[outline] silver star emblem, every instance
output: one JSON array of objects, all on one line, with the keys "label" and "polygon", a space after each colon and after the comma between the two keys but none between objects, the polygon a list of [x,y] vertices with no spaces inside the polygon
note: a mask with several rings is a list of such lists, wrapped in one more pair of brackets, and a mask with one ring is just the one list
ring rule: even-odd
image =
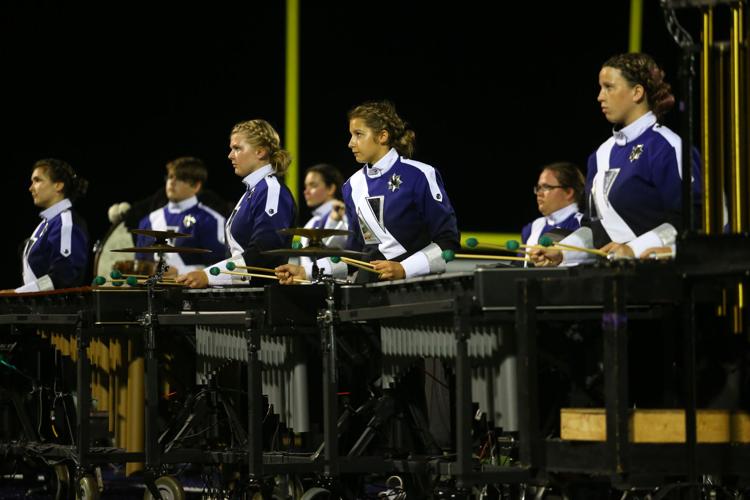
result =
[{"label": "silver star emblem", "polygon": [[393,192],[394,192],[399,189],[403,181],[401,179],[400,175],[396,174],[393,174],[388,182],[388,189]]},{"label": "silver star emblem", "polygon": [[196,220],[194,216],[190,214],[187,214],[183,219],[183,223],[184,227],[188,228],[195,224]]},{"label": "silver star emblem", "polygon": [[639,144],[635,146],[634,146],[629,155],[628,159],[632,162],[639,159],[644,150],[644,146],[643,144]]}]

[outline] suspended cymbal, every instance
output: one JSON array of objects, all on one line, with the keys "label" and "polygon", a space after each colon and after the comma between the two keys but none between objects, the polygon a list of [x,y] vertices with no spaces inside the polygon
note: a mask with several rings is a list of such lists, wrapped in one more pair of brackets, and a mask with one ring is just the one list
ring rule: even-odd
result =
[{"label": "suspended cymbal", "polygon": [[182,233],[169,230],[165,231],[152,230],[138,229],[132,229],[130,232],[134,234],[149,236],[157,239],[164,240],[174,238],[179,238],[190,237],[190,234]]},{"label": "suspended cymbal", "polygon": [[124,252],[147,253],[155,252],[156,253],[211,253],[211,250],[198,248],[184,247],[174,246],[163,244],[155,244],[150,246],[134,247],[110,250],[113,252]]},{"label": "suspended cymbal", "polygon": [[336,229],[324,229],[302,228],[288,228],[284,229],[281,229],[276,232],[286,235],[301,236],[313,240],[321,240],[330,236],[345,235],[350,235],[352,231]]},{"label": "suspended cymbal", "polygon": [[338,256],[342,257],[361,258],[365,255],[361,252],[359,252],[337,248],[335,248],[308,246],[306,247],[297,249],[293,248],[285,248],[259,252],[264,255],[298,256],[305,256],[318,258]]}]

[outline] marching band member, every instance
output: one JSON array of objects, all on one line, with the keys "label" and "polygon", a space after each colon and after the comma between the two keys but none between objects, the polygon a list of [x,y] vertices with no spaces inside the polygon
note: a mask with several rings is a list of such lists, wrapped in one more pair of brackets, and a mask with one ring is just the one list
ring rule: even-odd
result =
[{"label": "marching band member", "polygon": [[543,167],[533,191],[536,197],[538,209],[542,216],[523,227],[521,232],[522,242],[529,245],[536,245],[542,235],[556,230],[568,234],[580,228],[583,213],[578,209],[582,204],[585,179],[577,166],[568,162],[559,162],[547,165]]},{"label": "marching band member", "polygon": [[[278,178],[283,175],[291,162],[290,152],[280,148],[280,138],[274,128],[264,120],[256,119],[235,124],[230,136],[230,152],[228,156],[232,163],[236,175],[241,177],[246,189],[226,223],[226,237],[231,257],[214,265],[223,270],[229,260],[240,266],[275,267],[287,259],[281,257],[260,255],[262,251],[290,247],[291,237],[279,234],[277,230],[293,227],[296,214],[294,201],[291,192]],[[227,285],[241,282],[228,274],[212,275],[206,270],[194,271],[176,277],[177,282],[183,282],[192,288],[203,288],[209,285]]]},{"label": "marching band member", "polygon": [[24,285],[14,290],[19,293],[41,291],[79,286],[85,283],[88,260],[88,235],[85,222],[72,208],[72,203],[87,191],[88,181],[78,176],[67,162],[51,158],[37,161],[34,165],[29,189],[35,205],[44,210],[40,213],[41,221],[25,244],[22,258],[23,262],[23,277]]},{"label": "marching band member", "polygon": [[[208,176],[208,171],[202,160],[192,157],[180,157],[166,164],[167,173],[165,187],[165,192],[168,202],[165,206],[153,211],[141,220],[138,229],[165,231],[169,230],[192,235],[186,238],[176,238],[173,245],[177,247],[191,247],[211,250],[212,253],[167,253],[165,257],[169,268],[167,275],[184,274],[191,271],[201,269],[225,255],[225,237],[224,232],[225,218],[216,211],[199,202],[197,196],[205,184]],[[146,246],[153,243],[154,238],[138,234],[136,246]],[[138,253],[136,259],[150,263],[155,260],[154,254]]]},{"label": "marching band member", "polygon": [[[600,92],[597,99],[607,120],[614,124],[613,135],[600,146],[589,158],[586,186],[588,227],[583,227],[560,242],[582,247],[594,247],[624,257],[646,257],[656,249],[673,247],[681,220],[682,141],[679,136],[659,122],[674,103],[674,98],[661,70],[650,56],[640,53],[629,53],[612,57],[602,65],[599,75]],[[558,249],[534,249],[530,255],[536,265],[545,266],[579,262],[591,256],[580,252],[566,252],[564,257]],[[693,189],[696,194],[700,191],[699,157],[694,150]]]},{"label": "marching band member", "polygon": [[[341,198],[341,188],[343,184],[343,179],[338,169],[331,165],[323,163],[313,166],[307,169],[304,182],[304,196],[307,206],[312,209],[312,216],[303,228],[347,230],[348,226],[348,221],[345,214],[345,206]],[[324,239],[323,243],[329,247],[343,248],[346,243],[346,236],[335,235]],[[302,236],[301,241],[303,247],[308,246],[308,239]],[[304,266],[311,260],[307,257],[302,257],[301,262]]]},{"label": "marching band member", "polygon": [[[459,238],[455,213],[446,192],[439,172],[430,165],[409,159],[413,153],[415,134],[397,114],[392,102],[365,102],[348,112],[350,136],[349,145],[357,162],[365,165],[349,178],[342,189],[351,233],[347,241],[347,249],[363,251],[381,279],[398,279],[445,271],[445,266],[442,251],[448,249],[455,250],[459,248]],[[287,265],[277,268],[277,275],[282,283],[290,283],[294,277],[308,277],[311,271],[298,266]],[[334,275],[341,271],[334,269]]]}]

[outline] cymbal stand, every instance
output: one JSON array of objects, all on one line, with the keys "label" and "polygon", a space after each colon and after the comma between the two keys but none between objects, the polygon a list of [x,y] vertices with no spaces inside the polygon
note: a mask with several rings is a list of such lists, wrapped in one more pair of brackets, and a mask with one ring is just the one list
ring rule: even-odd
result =
[{"label": "cymbal stand", "polygon": [[326,276],[319,272],[319,276],[314,281],[325,285],[326,289],[325,309],[321,309],[318,314],[318,324],[320,331],[321,350],[323,358],[323,378],[324,446],[324,472],[321,486],[334,492],[335,483],[339,468],[338,445],[338,406],[337,397],[338,383],[336,371],[336,328],[338,321],[335,300],[335,279],[331,276]]},{"label": "cymbal stand", "polygon": [[156,349],[156,330],[158,326],[158,319],[155,310],[155,286],[160,281],[168,268],[163,252],[159,252],[154,275],[146,279],[145,283],[147,290],[147,310],[141,321],[145,331],[145,406],[145,428],[144,432],[145,448],[145,460],[144,483],[155,499],[162,498],[155,484],[156,478],[160,476],[159,464],[160,460],[158,442],[158,406],[159,402],[158,387],[158,361]]}]

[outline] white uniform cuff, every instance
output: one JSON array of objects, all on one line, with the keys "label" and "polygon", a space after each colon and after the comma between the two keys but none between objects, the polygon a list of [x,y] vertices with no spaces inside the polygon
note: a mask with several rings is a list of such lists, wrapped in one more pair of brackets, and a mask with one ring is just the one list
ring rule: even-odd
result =
[{"label": "white uniform cuff", "polygon": [[[336,279],[346,279],[348,270],[348,266],[342,261],[334,263],[328,258],[321,258],[316,261],[317,266],[322,270],[324,275],[330,275]],[[306,274],[306,279],[313,279],[312,260],[308,260],[302,264]]]},{"label": "white uniform cuff", "polygon": [[[225,286],[247,284],[251,278],[227,274],[223,272],[229,270],[226,267],[228,262],[232,262],[237,266],[246,266],[243,256],[239,255],[224,260],[211,266],[204,268],[203,271],[208,277],[209,286]],[[210,273],[211,268],[215,267],[222,271],[221,273],[215,276]],[[245,269],[235,269],[234,272],[245,272]]]},{"label": "white uniform cuff", "polygon": [[49,275],[44,275],[36,280],[15,289],[15,293],[23,293],[54,290],[54,285]]},{"label": "white uniform cuff", "polygon": [[442,250],[436,243],[431,244],[402,261],[401,264],[405,272],[406,278],[429,274],[435,274],[445,272],[446,267],[446,263],[442,255]]},{"label": "white uniform cuff", "polygon": [[[593,248],[593,234],[590,228],[585,226],[578,229],[561,240],[559,243],[584,248]],[[587,252],[583,252],[570,250],[563,250],[563,259],[560,266],[571,266],[594,261],[596,256]]]},{"label": "white uniform cuff", "polygon": [[626,244],[632,249],[636,259],[646,250],[653,247],[671,246],[675,244],[677,233],[676,229],[670,223],[665,223],[641,235]]}]

